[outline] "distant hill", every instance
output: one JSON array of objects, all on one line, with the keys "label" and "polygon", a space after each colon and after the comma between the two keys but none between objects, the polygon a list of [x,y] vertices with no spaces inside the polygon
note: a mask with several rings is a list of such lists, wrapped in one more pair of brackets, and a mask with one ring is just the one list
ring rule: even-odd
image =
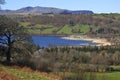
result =
[{"label": "distant hill", "polygon": [[24,14],[93,14],[93,12],[89,10],[77,10],[75,11],[63,9],[48,7],[42,7],[36,6],[38,7],[26,7],[16,10],[0,10],[0,14],[21,14],[19,13]]}]

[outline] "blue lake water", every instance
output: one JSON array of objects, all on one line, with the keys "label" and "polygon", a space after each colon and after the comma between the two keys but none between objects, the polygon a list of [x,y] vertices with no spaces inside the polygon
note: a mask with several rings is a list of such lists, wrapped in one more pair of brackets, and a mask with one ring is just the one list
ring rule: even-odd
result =
[{"label": "blue lake water", "polygon": [[63,39],[59,36],[32,36],[33,42],[41,47],[45,47],[56,46],[76,46],[89,45],[95,45],[97,44],[90,41],[78,40],[71,40]]}]

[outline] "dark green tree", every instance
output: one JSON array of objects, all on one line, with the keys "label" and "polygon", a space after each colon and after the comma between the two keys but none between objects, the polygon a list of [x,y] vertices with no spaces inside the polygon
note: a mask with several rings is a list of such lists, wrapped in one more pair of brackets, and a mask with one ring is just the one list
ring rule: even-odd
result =
[{"label": "dark green tree", "polygon": [[25,34],[25,30],[22,28],[24,27],[22,27],[15,21],[9,18],[4,16],[0,16],[0,45],[8,47],[7,48],[6,56],[6,60],[9,64],[11,61],[11,51],[13,47],[13,46],[16,42],[18,44],[25,43],[26,39],[27,41],[27,36]]}]

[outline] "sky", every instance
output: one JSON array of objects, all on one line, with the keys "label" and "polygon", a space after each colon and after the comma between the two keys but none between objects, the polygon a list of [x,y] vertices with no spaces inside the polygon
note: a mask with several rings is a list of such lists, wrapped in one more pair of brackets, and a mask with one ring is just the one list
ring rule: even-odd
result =
[{"label": "sky", "polygon": [[75,10],[91,10],[96,13],[120,13],[120,0],[6,0],[6,4],[2,5],[1,4],[2,9],[7,9],[14,10],[19,9],[25,7],[31,6],[33,7],[37,6],[46,7],[52,7],[64,9]]}]

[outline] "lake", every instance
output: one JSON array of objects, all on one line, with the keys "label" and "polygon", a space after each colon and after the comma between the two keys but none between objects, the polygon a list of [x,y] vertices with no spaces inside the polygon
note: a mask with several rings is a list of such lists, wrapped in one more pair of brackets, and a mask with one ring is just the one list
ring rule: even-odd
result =
[{"label": "lake", "polygon": [[97,44],[90,41],[78,40],[74,40],[62,39],[62,37],[60,36],[32,36],[32,39],[35,44],[40,46],[41,47],[47,47],[60,46],[77,46],[90,45],[95,45]]}]

